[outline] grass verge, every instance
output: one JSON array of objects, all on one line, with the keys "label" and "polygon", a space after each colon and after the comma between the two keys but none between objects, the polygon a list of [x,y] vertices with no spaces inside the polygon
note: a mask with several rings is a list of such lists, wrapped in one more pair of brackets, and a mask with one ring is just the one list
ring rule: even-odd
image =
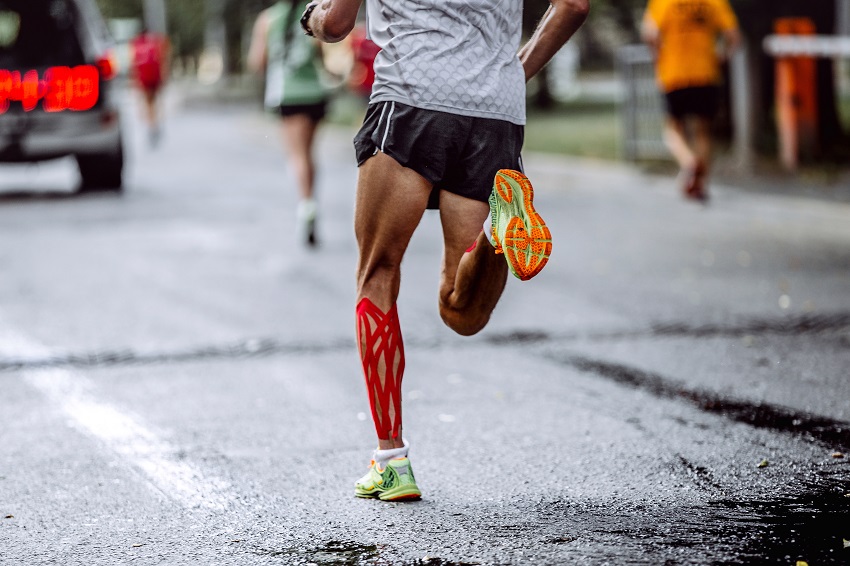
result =
[{"label": "grass verge", "polygon": [[604,159],[618,159],[621,132],[618,107],[612,102],[576,101],[567,103],[562,103],[550,110],[544,111],[529,107],[524,146],[525,151],[543,152]]},{"label": "grass verge", "polygon": [[[567,103],[561,103],[551,110],[543,111],[529,108],[524,147],[525,151],[543,152],[606,159],[617,159],[619,155],[620,124],[617,104],[609,102],[578,101]],[[329,123],[356,128],[361,124],[365,113],[366,100],[347,94],[338,96],[334,99],[328,117]]]}]

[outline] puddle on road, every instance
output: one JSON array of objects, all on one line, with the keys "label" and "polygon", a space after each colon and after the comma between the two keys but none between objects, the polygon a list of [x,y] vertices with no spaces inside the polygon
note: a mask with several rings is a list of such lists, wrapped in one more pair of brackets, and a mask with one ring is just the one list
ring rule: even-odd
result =
[{"label": "puddle on road", "polygon": [[752,566],[764,564],[794,564],[798,561],[806,561],[809,565],[850,564],[850,548],[845,548],[845,541],[850,541],[850,500],[840,490],[824,494],[759,502],[748,502],[720,501],[711,505],[729,517],[727,529],[730,535],[743,543],[740,559],[728,563]]},{"label": "puddle on road", "polygon": [[407,566],[479,566],[479,563],[475,562],[458,562],[450,561],[436,557],[424,557],[424,558],[411,563]]},{"label": "puddle on road", "polygon": [[255,555],[278,557],[285,559],[287,564],[308,566],[312,564],[318,566],[364,566],[382,564],[379,560],[379,549],[377,545],[363,545],[349,542],[331,541],[322,546],[312,547],[286,548],[278,550],[260,549],[254,550]]},{"label": "puddle on road", "polygon": [[397,561],[381,556],[379,545],[366,545],[350,542],[332,541],[320,546],[292,548],[286,548],[278,550],[260,549],[255,550],[254,554],[262,556],[280,557],[287,565],[314,566],[479,566],[474,562],[458,562],[450,561],[437,557],[426,556],[421,559],[410,561]]},{"label": "puddle on road", "polygon": [[850,482],[837,472],[834,477],[815,486],[788,487],[792,495],[770,500],[746,502],[720,499],[698,507],[660,507],[646,506],[619,508],[615,505],[579,503],[567,500],[544,502],[539,507],[536,523],[550,525],[548,544],[563,546],[577,562],[623,564],[659,564],[733,566],[779,565],[790,566],[805,560],[810,566],[850,564],[850,548],[844,547],[850,539]]}]

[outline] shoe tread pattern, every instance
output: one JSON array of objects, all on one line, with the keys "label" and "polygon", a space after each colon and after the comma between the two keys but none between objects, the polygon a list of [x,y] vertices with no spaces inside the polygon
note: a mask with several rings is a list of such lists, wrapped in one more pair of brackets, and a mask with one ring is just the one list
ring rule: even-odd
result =
[{"label": "shoe tread pattern", "polygon": [[[550,230],[533,206],[533,187],[525,175],[514,170],[502,169],[496,175],[494,185],[498,205],[511,217],[506,228],[504,237],[500,240],[497,234],[493,233],[493,239],[496,244],[496,253],[504,253],[513,273],[521,280],[529,280],[538,274],[547,263],[552,250],[552,240]],[[516,192],[511,181],[515,182],[520,190]]]}]

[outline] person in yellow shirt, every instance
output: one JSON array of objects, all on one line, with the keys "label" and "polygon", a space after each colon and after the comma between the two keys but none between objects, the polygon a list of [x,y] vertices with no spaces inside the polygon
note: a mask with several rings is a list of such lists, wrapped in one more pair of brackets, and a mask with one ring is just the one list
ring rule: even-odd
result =
[{"label": "person in yellow shirt", "polygon": [[[706,200],[705,181],[710,163],[712,142],[711,125],[719,104],[719,86],[721,82],[721,61],[730,55],[741,42],[737,19],[727,0],[649,0],[642,25],[643,38],[653,51],[656,58],[657,80],[666,100],[667,114],[664,133],[665,143],[680,166],[684,197],[697,200]],[[723,49],[719,50],[719,40],[722,40]]]}]

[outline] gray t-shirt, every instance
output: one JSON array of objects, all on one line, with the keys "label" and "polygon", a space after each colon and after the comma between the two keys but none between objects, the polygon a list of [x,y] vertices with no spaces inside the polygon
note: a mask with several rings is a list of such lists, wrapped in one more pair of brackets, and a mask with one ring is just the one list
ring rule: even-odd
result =
[{"label": "gray t-shirt", "polygon": [[369,37],[382,49],[374,63],[376,76],[370,102],[395,101],[419,108],[470,116],[499,119],[521,125],[525,124],[525,85],[524,72],[517,55],[521,38],[522,0],[366,0]]}]

